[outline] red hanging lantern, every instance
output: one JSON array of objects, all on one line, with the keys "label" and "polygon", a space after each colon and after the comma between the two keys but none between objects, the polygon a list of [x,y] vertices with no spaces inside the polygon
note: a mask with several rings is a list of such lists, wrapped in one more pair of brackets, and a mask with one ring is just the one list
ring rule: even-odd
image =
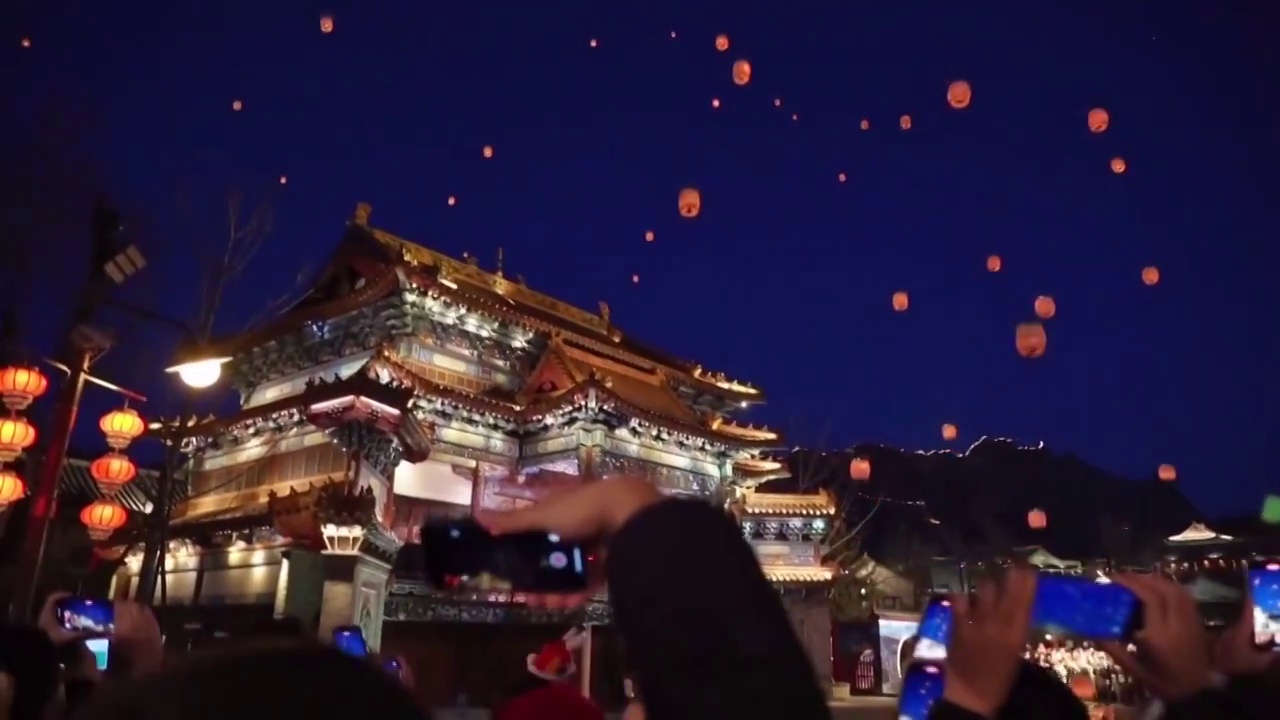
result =
[{"label": "red hanging lantern", "polygon": [[1044,529],[1047,525],[1047,513],[1043,510],[1038,508],[1030,511],[1027,516],[1028,526],[1032,529],[1039,530]]},{"label": "red hanging lantern", "polygon": [[145,431],[145,424],[137,412],[127,407],[112,411],[103,416],[99,424],[106,437],[108,446],[117,451],[127,448],[130,443]]},{"label": "red hanging lantern", "polygon": [[7,418],[0,419],[0,463],[14,460],[35,442],[37,435],[35,428],[23,418],[15,414]]},{"label": "red hanging lantern", "polygon": [[89,470],[98,487],[105,496],[110,497],[137,477],[137,467],[127,456],[115,452],[111,452],[95,460],[90,466]]},{"label": "red hanging lantern", "polygon": [[123,526],[128,518],[128,513],[122,505],[114,500],[106,499],[100,499],[85,507],[80,514],[80,520],[85,525],[91,539],[98,541],[105,540],[116,530]]},{"label": "red hanging lantern", "polygon": [[11,470],[5,469],[0,469],[0,510],[25,496],[26,492],[26,487],[24,482],[16,473]]},{"label": "red hanging lantern", "polygon": [[47,378],[35,367],[10,366],[0,369],[0,394],[6,407],[15,412],[26,409],[37,398],[46,392],[49,384]]}]

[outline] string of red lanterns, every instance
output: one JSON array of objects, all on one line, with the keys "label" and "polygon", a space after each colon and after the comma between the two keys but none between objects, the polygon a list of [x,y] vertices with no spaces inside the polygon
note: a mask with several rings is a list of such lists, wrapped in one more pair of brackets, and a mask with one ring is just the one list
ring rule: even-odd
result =
[{"label": "string of red lanterns", "polygon": [[[80,514],[80,519],[92,540],[99,541],[105,540],[128,521],[128,512],[114,496],[137,477],[138,467],[123,452],[147,427],[137,412],[126,406],[108,413],[98,422],[110,451],[90,464],[89,471],[103,496],[86,506]],[[37,368],[23,365],[0,367],[0,399],[9,412],[8,417],[0,418],[0,512],[27,495],[27,485],[16,471],[3,465],[15,460],[35,443],[37,436],[36,428],[20,414],[46,392],[49,386],[48,378]]]}]

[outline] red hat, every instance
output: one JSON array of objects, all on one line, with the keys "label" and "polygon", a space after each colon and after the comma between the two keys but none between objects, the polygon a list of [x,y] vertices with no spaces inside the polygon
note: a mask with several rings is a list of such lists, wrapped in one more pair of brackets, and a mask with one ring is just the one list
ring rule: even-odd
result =
[{"label": "red hat", "polygon": [[585,626],[575,626],[560,639],[546,644],[535,654],[527,655],[527,668],[530,673],[542,679],[550,681],[560,681],[566,679],[575,673],[577,668],[572,654],[580,648],[585,640],[586,630]]}]

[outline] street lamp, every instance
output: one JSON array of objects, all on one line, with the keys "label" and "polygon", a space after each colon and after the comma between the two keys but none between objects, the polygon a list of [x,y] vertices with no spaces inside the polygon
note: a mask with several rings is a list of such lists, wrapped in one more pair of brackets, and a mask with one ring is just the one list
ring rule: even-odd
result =
[{"label": "street lamp", "polygon": [[231,357],[204,357],[185,361],[165,369],[166,373],[176,374],[184,384],[193,389],[204,389],[212,386],[218,382],[221,377],[223,365],[230,361]]}]

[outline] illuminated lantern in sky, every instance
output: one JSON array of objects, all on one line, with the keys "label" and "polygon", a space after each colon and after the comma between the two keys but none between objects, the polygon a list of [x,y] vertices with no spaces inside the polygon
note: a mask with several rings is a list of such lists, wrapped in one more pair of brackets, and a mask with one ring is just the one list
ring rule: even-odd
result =
[{"label": "illuminated lantern in sky", "polygon": [[996,255],[990,255],[986,260],[986,269],[990,272],[994,273],[1000,271],[1002,267],[1002,260],[1000,256]]},{"label": "illuminated lantern in sky", "polygon": [[949,423],[942,425],[941,430],[942,438],[946,441],[951,441],[955,440],[958,434],[957,428],[954,424]]},{"label": "illuminated lantern in sky", "polygon": [[680,215],[686,218],[693,218],[699,216],[701,205],[701,201],[700,192],[694,188],[685,188],[680,191],[678,198],[678,207]]},{"label": "illuminated lantern in sky", "polygon": [[589,40],[589,46],[590,48],[594,48],[598,47],[598,41],[594,38],[593,38]]},{"label": "illuminated lantern in sky", "polygon": [[238,99],[232,101],[232,109],[237,112],[241,111],[243,107],[242,101]]},{"label": "illuminated lantern in sky", "polygon": [[910,129],[912,125],[912,121],[910,115],[902,115],[900,118],[900,128],[905,131]]},{"label": "illuminated lantern in sky", "polygon": [[898,291],[893,294],[892,299],[892,306],[895,311],[900,312],[906,311],[909,306],[909,297],[907,291]]},{"label": "illuminated lantern in sky", "polygon": [[1035,314],[1042,319],[1049,319],[1055,316],[1056,312],[1056,303],[1051,296],[1042,296],[1036,298],[1034,305]]},{"label": "illuminated lantern in sky", "polygon": [[729,38],[724,34],[716,35],[715,42],[715,47],[717,51],[723,52],[728,50],[729,46]]},{"label": "illuminated lantern in sky", "polygon": [[1035,359],[1043,356],[1047,348],[1047,337],[1043,325],[1038,322],[1024,322],[1017,326],[1015,334],[1015,347],[1021,356],[1028,359]]},{"label": "illuminated lantern in sky", "polygon": [[493,157],[494,152],[492,147],[486,144],[482,149],[482,154],[484,158],[488,159]]},{"label": "illuminated lantern in sky", "polygon": [[447,201],[447,205],[452,206],[456,205],[456,197],[451,195],[452,196],[448,196]]},{"label": "illuminated lantern in sky", "polygon": [[865,481],[869,480],[871,470],[871,466],[868,459],[854,457],[850,464],[850,478],[855,481]]},{"label": "illuminated lantern in sky", "polygon": [[1109,126],[1109,114],[1104,108],[1094,108],[1089,111],[1088,116],[1088,126],[1090,131],[1096,134],[1104,132]]},{"label": "illuminated lantern in sky", "polygon": [[870,124],[868,119],[862,119],[860,122],[860,129],[864,131],[869,130]]},{"label": "illuminated lantern in sky", "polygon": [[1168,464],[1162,464],[1158,466],[1157,474],[1160,481],[1167,482],[1171,482],[1177,479],[1177,474],[1175,466]]},{"label": "illuminated lantern in sky", "polygon": [[711,102],[711,107],[712,105],[713,109],[718,109],[720,106],[720,100],[717,98],[713,98]]},{"label": "illuminated lantern in sky", "polygon": [[655,238],[655,233],[651,230],[645,232],[644,237],[645,242],[653,242]]},{"label": "illuminated lantern in sky", "polygon": [[1027,518],[1028,526],[1033,529],[1037,530],[1044,529],[1047,525],[1047,514],[1042,510],[1037,508],[1028,512]]},{"label": "illuminated lantern in sky", "polygon": [[741,86],[748,84],[751,78],[752,70],[751,64],[746,59],[740,59],[734,63],[732,70],[732,79],[735,84]]},{"label": "illuminated lantern in sky", "polygon": [[320,29],[322,33],[327,34],[331,33],[334,28],[334,21],[332,16],[327,15],[320,17]]},{"label": "illuminated lantern in sky", "polygon": [[773,102],[775,108],[776,107],[781,107],[782,102],[780,98],[775,98]]},{"label": "illuminated lantern in sky", "polygon": [[837,176],[838,182],[844,183],[847,179],[847,175],[843,172],[839,172]]},{"label": "illuminated lantern in sky", "polygon": [[640,279],[638,274],[633,274],[631,279],[633,283],[634,284],[638,284],[638,283]]},{"label": "illuminated lantern in sky", "polygon": [[1123,174],[1127,168],[1127,163],[1122,157],[1116,156],[1110,162],[1110,167],[1113,173],[1118,174]]},{"label": "illuminated lantern in sky", "polygon": [[1157,267],[1153,266],[1150,266],[1143,268],[1141,275],[1143,283],[1148,286],[1155,286],[1160,280],[1160,273]]},{"label": "illuminated lantern in sky", "polygon": [[971,88],[968,82],[964,80],[956,80],[949,85],[947,92],[947,99],[950,106],[955,109],[965,109],[970,105],[972,96]]}]

